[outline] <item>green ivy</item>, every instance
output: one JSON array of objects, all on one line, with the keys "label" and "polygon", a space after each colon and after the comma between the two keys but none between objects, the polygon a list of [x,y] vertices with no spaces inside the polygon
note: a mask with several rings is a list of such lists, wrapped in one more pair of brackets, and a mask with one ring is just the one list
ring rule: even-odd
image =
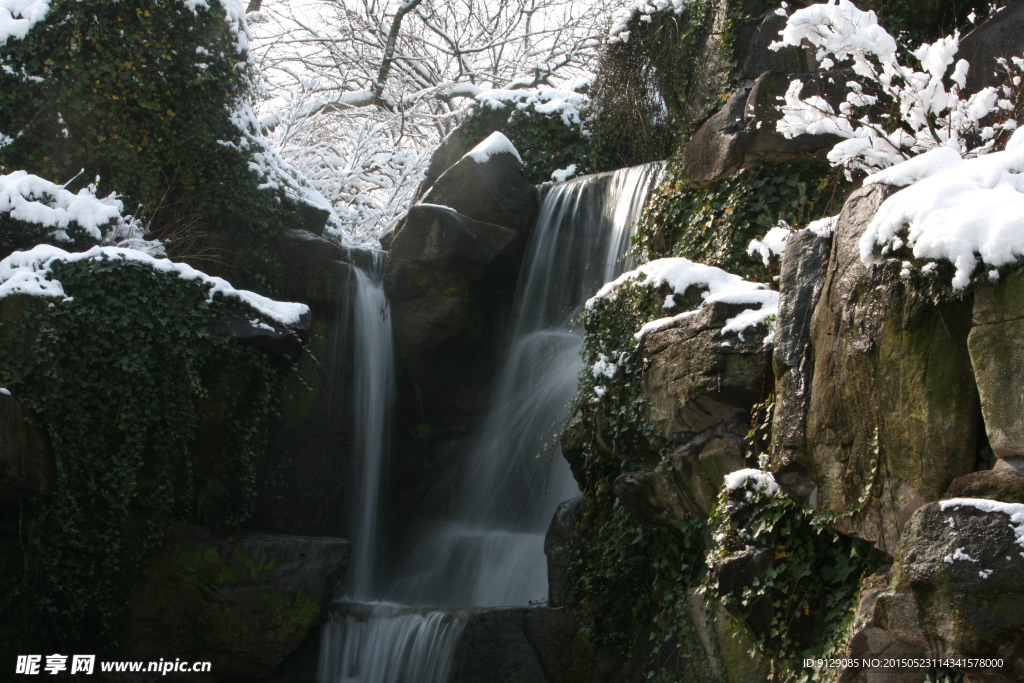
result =
[{"label": "green ivy", "polygon": [[733,552],[751,548],[770,552],[770,561],[766,573],[731,591],[722,590],[715,570],[706,575],[703,586],[708,602],[722,605],[734,615],[757,615],[756,621],[746,619],[758,648],[772,658],[776,676],[779,680],[802,681],[816,680],[828,672],[803,668],[803,658],[841,657],[858,599],[860,578],[874,568],[870,545],[862,541],[841,536],[781,489],[774,491],[749,477],[743,485],[732,490],[724,487],[710,518],[711,534],[714,542],[709,554],[711,558],[721,558]]},{"label": "green ivy", "polygon": [[34,26],[23,40],[9,40],[0,47],[0,62],[11,68],[0,73],[0,131],[15,140],[0,149],[0,170],[25,170],[60,185],[72,181],[72,192],[99,177],[99,195],[123,194],[126,212],[149,220],[152,237],[169,240],[170,253],[176,256],[210,256],[215,234],[240,233],[247,239],[264,239],[278,229],[283,213],[281,198],[275,192],[257,189],[261,179],[248,167],[257,149],[238,150],[222,142],[241,142],[240,132],[229,118],[229,110],[250,94],[251,76],[245,53],[239,54],[220,2],[199,3],[195,14],[181,3],[158,0],[53,0],[47,18]]},{"label": "green ivy", "polygon": [[671,164],[665,178],[652,194],[634,237],[635,252],[641,261],[669,256],[681,256],[700,263],[716,266],[754,281],[768,281],[771,275],[757,255],[747,255],[747,248],[751,240],[762,237],[768,229],[783,219],[796,229],[826,215],[838,212],[835,191],[838,174],[824,162],[798,160],[783,163],[765,162],[738,172],[706,189],[696,190],[687,188],[676,164]]},{"label": "green ivy", "polygon": [[0,639],[25,651],[83,651],[112,644],[124,605],[125,586],[162,543],[163,535],[176,521],[231,525],[245,521],[253,509],[257,458],[264,448],[266,426],[287,364],[215,331],[229,315],[260,316],[239,302],[209,295],[209,286],[119,258],[55,264],[51,271],[68,295],[62,301],[22,297],[23,312],[7,298],[0,328],[0,382],[29,410],[52,444],[58,474],[52,495],[0,506],[0,607],[5,626]]}]

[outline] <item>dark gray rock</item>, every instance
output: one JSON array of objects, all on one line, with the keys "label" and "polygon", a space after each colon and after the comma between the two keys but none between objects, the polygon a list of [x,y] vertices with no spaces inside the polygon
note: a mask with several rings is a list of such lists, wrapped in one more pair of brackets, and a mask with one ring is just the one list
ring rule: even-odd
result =
[{"label": "dark gray rock", "polygon": [[57,473],[52,451],[44,433],[31,422],[28,410],[18,401],[9,394],[0,392],[0,500],[19,500],[36,496],[48,495],[52,491]]},{"label": "dark gray rock", "polygon": [[1011,468],[984,470],[963,475],[953,480],[942,498],[978,498],[1020,504],[1024,504],[1024,472]]},{"label": "dark gray rock", "polygon": [[723,107],[700,127],[685,147],[681,161],[682,174],[688,187],[704,188],[762,160],[781,161],[805,157],[830,149],[840,139],[831,135],[803,135],[789,140],[776,131],[776,123],[782,115],[777,110],[777,98],[784,94],[792,79],[799,78],[805,83],[803,95],[818,94],[828,82],[822,74],[795,74],[775,72],[766,72],[749,88],[744,87],[732,93]]},{"label": "dark gray rock", "polygon": [[613,483],[613,490],[621,505],[633,516],[644,525],[658,527],[671,527],[675,518],[679,517],[679,507],[673,504],[672,497],[661,476],[653,470],[641,470],[620,474]]},{"label": "dark gray rock", "polygon": [[292,199],[286,199],[284,205],[287,210],[284,217],[283,226],[286,230],[302,230],[318,236],[322,236],[331,212],[325,208],[314,206],[306,202]]},{"label": "dark gray rock", "polygon": [[402,224],[389,243],[389,255],[395,259],[402,259],[476,280],[508,268],[514,264],[522,243],[521,235],[512,229],[471,219],[447,207],[420,203],[410,208]]},{"label": "dark gray rock", "polygon": [[986,87],[999,85],[1002,81],[998,73],[997,58],[1009,58],[1013,56],[1020,56],[1024,50],[1024,2],[1018,0],[1011,3],[961,38],[957,59],[966,59],[970,65],[966,86],[967,93],[975,93]]},{"label": "dark gray rock", "polygon": [[772,51],[769,46],[780,39],[780,32],[786,27],[787,17],[776,14],[775,9],[764,13],[761,21],[748,37],[740,40],[747,45],[740,66],[740,78],[754,80],[766,72],[797,73],[810,73],[815,71],[817,66],[813,50],[794,47],[788,47]]},{"label": "dark gray rock", "polygon": [[885,552],[893,553],[903,527],[917,507],[940,498],[955,477],[973,471],[978,447],[980,412],[966,341],[971,312],[970,299],[937,304],[915,295],[890,267],[866,267],[860,260],[859,237],[891,189],[876,184],[855,192],[845,205],[837,225],[823,287],[810,322],[814,359],[810,406],[807,415],[807,449],[793,461],[805,470],[818,489],[810,497],[819,509],[834,512],[838,531],[868,540]]},{"label": "dark gray rock", "polygon": [[723,336],[721,330],[727,320],[750,306],[716,303],[704,307],[697,314],[683,318],[669,326],[647,334],[642,340],[640,353],[651,362],[640,379],[649,403],[649,416],[663,437],[681,443],[738,415],[749,416],[750,408],[761,399],[772,381],[764,339],[768,329],[762,325],[746,330],[742,339],[734,333]]},{"label": "dark gray rock", "polygon": [[568,679],[577,655],[573,642],[575,627],[570,617],[560,609],[544,607],[512,607],[475,610],[470,617],[455,652],[449,683],[554,683]]},{"label": "dark gray rock", "polygon": [[213,333],[231,337],[240,344],[252,347],[269,354],[278,355],[293,361],[298,360],[303,350],[303,342],[300,334],[308,331],[311,324],[311,316],[307,312],[293,329],[271,321],[261,320],[243,305],[237,305],[233,313],[229,314],[212,326]]},{"label": "dark gray rock", "polygon": [[976,288],[974,297],[973,324],[968,340],[972,364],[977,383],[988,441],[996,458],[1008,458],[1024,456],[1024,375],[1014,369],[1024,368],[1024,271],[1019,270],[995,283],[986,283]]},{"label": "dark gray rock", "polygon": [[[432,155],[423,179],[416,195],[417,201],[427,192],[441,175],[461,159],[484,138],[492,133],[501,129],[508,119],[509,111],[502,109],[492,109],[488,107],[481,113],[476,124],[476,135],[471,135],[468,129],[471,119],[467,119],[447,135]],[[382,248],[388,248],[381,240]],[[479,137],[482,132],[483,137]]]},{"label": "dark gray rock", "polygon": [[444,172],[422,198],[419,203],[447,206],[472,219],[509,228],[523,234],[531,231],[539,206],[539,194],[536,188],[522,177],[522,164],[510,152],[492,155],[484,164],[477,163],[472,157],[464,157]]},{"label": "dark gray rock", "polygon": [[588,504],[585,497],[581,496],[561,503],[555,512],[545,538],[544,549],[547,560],[549,593],[548,602],[549,607],[563,607],[567,596],[566,575],[570,545],[577,536],[579,526],[586,514]]},{"label": "dark gray rock", "polygon": [[156,661],[170,653],[185,660],[210,661],[218,680],[256,680],[265,678],[321,624],[322,608],[347,565],[349,542],[336,538],[317,538],[247,533],[229,535],[203,527],[187,527],[174,534],[160,554],[151,563],[141,579],[128,591],[126,618],[116,658]]},{"label": "dark gray rock", "polygon": [[828,253],[830,240],[805,230],[789,236],[782,259],[779,281],[780,296],[773,356],[775,376],[775,404],[772,428],[771,467],[777,481],[793,493],[805,498],[814,486],[798,462],[806,444],[806,416],[811,395],[812,361],[810,326],[812,313],[820,292],[823,279],[823,266]]},{"label": "dark gray rock", "polygon": [[583,481],[584,456],[586,444],[590,437],[582,420],[579,416],[574,416],[563,429],[559,439],[562,455],[569,464],[572,474],[578,483]]},{"label": "dark gray rock", "polygon": [[1016,681],[1024,676],[1018,665],[1024,662],[1024,614],[1019,607],[1024,601],[1024,558],[1015,531],[1020,522],[1011,522],[1009,512],[983,511],[971,505],[952,506],[948,503],[931,503],[918,510],[909,522],[897,548],[887,590],[878,599],[876,623],[898,640],[923,650],[930,657],[970,656],[1002,658],[1006,666],[1001,670],[982,671],[963,667],[975,680]]},{"label": "dark gray rock", "polygon": [[282,299],[306,303],[311,308],[311,324],[305,335],[305,350],[296,361],[296,372],[290,373],[282,389],[281,413],[271,421],[267,452],[259,464],[257,505],[250,527],[266,532],[309,535],[338,534],[349,498],[346,487],[352,476],[351,446],[353,437],[352,410],[354,337],[351,321],[351,302],[356,286],[355,268],[350,261],[355,254],[331,241],[301,230],[285,231],[275,239],[275,251],[282,266],[271,283]]}]

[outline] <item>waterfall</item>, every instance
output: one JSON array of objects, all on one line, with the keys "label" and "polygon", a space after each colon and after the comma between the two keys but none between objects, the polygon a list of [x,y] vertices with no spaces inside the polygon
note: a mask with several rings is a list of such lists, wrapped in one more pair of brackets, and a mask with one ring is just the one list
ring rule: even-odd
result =
[{"label": "waterfall", "polygon": [[[349,594],[360,599],[377,598],[378,603],[341,602],[322,634],[320,683],[444,683],[467,613],[457,608],[520,605],[547,597],[547,575],[542,541],[557,504],[579,493],[555,442],[581,370],[581,335],[568,326],[589,296],[623,270],[633,226],[664,165],[653,164],[574,180],[553,186],[546,196],[525,255],[513,307],[512,328],[485,419],[468,449],[468,461],[453,514],[426,526],[400,564],[399,579],[390,587],[374,586],[354,574]],[[377,509],[371,522],[361,522],[363,527],[376,525]],[[402,605],[430,605],[434,610]],[[366,494],[377,506],[376,494]]]},{"label": "waterfall", "polygon": [[373,251],[369,271],[357,267],[353,328],[355,336],[354,351],[354,449],[359,484],[353,518],[357,525],[350,535],[354,547],[349,569],[350,596],[359,599],[372,599],[375,587],[375,572],[378,562],[379,523],[383,474],[389,449],[392,406],[395,386],[392,333],[389,306],[383,289],[383,273],[386,257],[385,252]]}]

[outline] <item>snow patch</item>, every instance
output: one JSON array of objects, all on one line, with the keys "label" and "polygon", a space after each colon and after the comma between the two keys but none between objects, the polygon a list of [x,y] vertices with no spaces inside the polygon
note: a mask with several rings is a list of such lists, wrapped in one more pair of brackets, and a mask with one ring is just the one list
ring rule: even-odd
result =
[{"label": "snow patch", "polygon": [[979,561],[972,558],[967,554],[963,552],[965,548],[961,547],[956,550],[952,555],[948,555],[944,557],[944,562],[951,564],[955,561],[967,561],[976,563]]},{"label": "snow patch", "polygon": [[[647,287],[659,287],[665,283],[678,295],[682,295],[691,285],[706,289],[701,307],[708,303],[719,302],[757,306],[743,311],[726,321],[721,333],[735,332],[741,337],[747,329],[766,322],[768,318],[777,315],[779,294],[766,288],[764,284],[754,283],[715,267],[693,262],[684,258],[666,258],[652,261],[622,275],[605,285],[585,304],[589,309],[600,299],[608,298],[613,301],[620,287],[635,284]],[[696,314],[700,308],[674,316],[655,320],[644,325],[634,336],[638,340],[648,333],[660,329],[686,317]]]},{"label": "snow patch", "polygon": [[12,38],[19,40],[23,39],[35,24],[45,18],[50,8],[50,0],[0,0],[0,45],[4,45]]},{"label": "snow patch", "polygon": [[555,182],[564,182],[576,175],[577,164],[572,164],[565,168],[553,171],[550,178]]},{"label": "snow patch", "polygon": [[1007,515],[1010,520],[1010,525],[1015,534],[1017,544],[1024,547],[1024,504],[1008,503],[984,499],[962,498],[955,498],[941,501],[940,504],[943,511],[951,508],[955,510],[961,507],[972,507],[986,513],[1000,512]]},{"label": "snow patch", "polygon": [[472,159],[478,164],[484,164],[488,162],[491,157],[497,154],[506,153],[512,154],[522,165],[522,159],[512,143],[506,136],[501,133],[496,131],[486,138],[463,157]]},{"label": "snow patch", "polygon": [[767,268],[772,256],[777,256],[781,257],[785,249],[786,242],[793,231],[784,221],[781,221],[779,226],[773,227],[766,234],[763,238],[752,240],[748,246],[747,251],[748,256],[758,252],[762,256],[763,263]]},{"label": "snow patch", "polygon": [[725,476],[725,488],[730,491],[739,489],[746,486],[748,481],[754,483],[754,488],[761,489],[767,489],[769,495],[774,495],[777,491],[779,487],[771,474],[758,469],[748,468],[735,471]]},{"label": "snow patch", "polygon": [[689,4],[689,0],[639,0],[616,11],[612,16],[612,20],[608,35],[611,44],[628,42],[631,33],[627,30],[630,23],[637,17],[642,21],[650,22],[655,14],[670,11],[677,15],[681,15]]},{"label": "snow patch", "polygon": [[952,263],[956,270],[952,283],[953,289],[962,290],[968,285],[980,262],[993,269],[1016,262],[1024,252],[1024,134],[1023,129],[1014,132],[1004,151],[967,159],[952,149],[940,148],[871,176],[864,182],[901,184],[907,186],[885,200],[860,239],[861,260],[867,265],[880,263],[879,248],[899,249],[906,242],[916,259],[935,261],[942,259]]},{"label": "snow patch", "polygon": [[506,109],[513,105],[520,110],[525,110],[532,105],[539,114],[558,115],[566,126],[582,125],[582,112],[588,107],[590,98],[579,90],[591,83],[592,79],[581,78],[549,86],[543,85],[534,88],[522,89],[497,89],[484,91],[474,97],[481,106],[491,109]]},{"label": "snow patch", "polygon": [[279,302],[247,290],[237,290],[222,278],[210,276],[183,263],[176,263],[164,258],[156,258],[141,251],[114,247],[96,247],[84,252],[70,253],[52,245],[39,245],[30,250],[14,252],[0,262],[0,299],[15,294],[50,297],[65,299],[66,295],[60,282],[52,278],[51,265],[57,261],[69,263],[84,261],[99,261],[105,258],[141,263],[159,272],[172,273],[185,280],[197,280],[209,286],[208,302],[217,294],[237,299],[247,304],[265,316],[283,325],[296,325],[309,310],[306,304]]}]

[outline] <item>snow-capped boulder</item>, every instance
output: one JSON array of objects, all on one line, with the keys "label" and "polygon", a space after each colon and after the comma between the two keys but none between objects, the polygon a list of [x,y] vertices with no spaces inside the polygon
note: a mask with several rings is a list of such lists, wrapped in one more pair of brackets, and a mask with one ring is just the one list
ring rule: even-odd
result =
[{"label": "snow-capped boulder", "polygon": [[977,666],[960,666],[970,680],[1018,681],[1024,672],[1024,612],[1019,608],[1024,602],[1024,506],[976,499],[954,499],[928,504],[917,511],[908,524],[897,548],[886,591],[879,596],[872,622],[901,642],[917,647],[928,657],[959,657],[1002,658],[1003,669],[980,670]]},{"label": "snow-capped boulder", "polygon": [[46,494],[52,490],[56,473],[53,455],[44,435],[35,425],[28,421],[28,411],[5,389],[0,389],[0,500],[14,500]]},{"label": "snow-capped boulder", "polygon": [[814,367],[807,421],[807,445],[803,452],[789,461],[804,468],[817,490],[810,495],[818,510],[834,512],[837,530],[869,541],[888,553],[894,552],[904,525],[917,508],[940,497],[955,477],[974,471],[981,420],[967,346],[972,302],[965,300],[936,303],[916,294],[892,267],[863,265],[858,241],[891,188],[874,184],[852,194],[839,217],[822,291],[811,320]]},{"label": "snow-capped boulder", "polygon": [[1024,271],[1018,271],[994,283],[988,283],[975,289],[973,323],[968,342],[989,444],[997,458],[1020,459],[1024,454]]},{"label": "snow-capped boulder", "polygon": [[539,206],[538,190],[523,178],[521,159],[512,144],[500,133],[493,133],[442,174],[422,198],[421,203],[447,206],[472,219],[509,228],[523,234],[531,231]]}]

